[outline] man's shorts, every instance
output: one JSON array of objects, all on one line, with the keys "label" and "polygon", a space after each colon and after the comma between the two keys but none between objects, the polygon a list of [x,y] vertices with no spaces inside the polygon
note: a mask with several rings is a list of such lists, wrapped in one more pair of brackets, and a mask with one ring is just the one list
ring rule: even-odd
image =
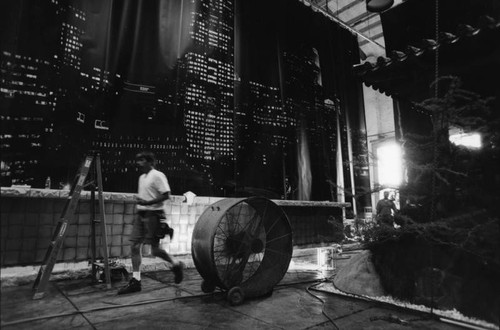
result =
[{"label": "man's shorts", "polygon": [[161,209],[156,211],[138,211],[136,216],[133,222],[133,227],[132,232],[130,237],[130,241],[137,243],[152,244],[158,244],[160,239],[156,236],[156,232],[159,228],[160,220],[164,215],[164,213]]}]

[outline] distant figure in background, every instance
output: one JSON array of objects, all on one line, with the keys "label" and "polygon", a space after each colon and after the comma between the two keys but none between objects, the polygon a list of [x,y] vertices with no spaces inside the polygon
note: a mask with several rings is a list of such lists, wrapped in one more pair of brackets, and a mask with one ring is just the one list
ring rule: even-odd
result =
[{"label": "distant figure in background", "polygon": [[387,225],[393,227],[394,225],[394,214],[398,211],[395,204],[393,200],[389,199],[389,191],[384,191],[384,198],[380,200],[377,204],[376,208],[377,218],[377,223],[380,225]]},{"label": "distant figure in background", "polygon": [[[139,178],[137,201],[137,215],[133,223],[133,227],[130,239],[132,243],[131,251],[132,259],[133,276],[128,285],[119,290],[117,294],[124,294],[134,292],[141,291],[141,279],[140,268],[142,260],[141,250],[143,244],[150,244],[152,255],[159,257],[170,263],[175,276],[174,283],[180,283],[183,278],[183,272],[184,264],[178,261],[174,261],[170,255],[160,247],[159,243],[160,239],[158,233],[160,229],[160,219],[165,218],[164,209],[164,201],[170,198],[171,191],[166,176],[161,172],[155,169],[155,157],[152,152],[144,151],[136,155],[136,163],[143,173]],[[173,231],[171,228],[168,234],[172,239]]]},{"label": "distant figure in background", "polygon": [[288,200],[289,199],[292,192],[292,187],[290,181],[288,177],[285,178],[284,189],[284,196],[283,194],[282,199]]}]

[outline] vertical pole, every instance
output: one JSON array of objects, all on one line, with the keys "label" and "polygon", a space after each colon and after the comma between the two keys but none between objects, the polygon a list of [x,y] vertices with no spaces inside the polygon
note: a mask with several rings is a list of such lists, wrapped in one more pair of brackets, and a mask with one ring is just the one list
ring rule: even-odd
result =
[{"label": "vertical pole", "polygon": [[353,213],[356,218],[357,214],[357,207],[355,195],[356,193],[355,187],[354,172],[353,161],[352,138],[350,123],[350,120],[348,111],[345,112],[346,116],[347,138],[348,156],[350,175],[351,186],[352,202]]},{"label": "vertical pole", "polygon": [[182,26],[183,28],[183,22],[184,0],[181,0],[180,8],[179,23],[179,36],[177,48],[177,59],[180,59],[181,55],[181,47],[183,35],[183,31]]},{"label": "vertical pole", "polygon": [[96,177],[96,173],[95,160],[94,165],[92,171],[92,182],[91,187],[90,210],[91,232],[91,253],[92,275],[93,279],[96,280],[97,266],[95,265],[96,261],[96,230],[95,225],[97,221],[96,219],[95,200]]},{"label": "vertical pole", "polygon": [[94,160],[96,164],[97,178],[99,205],[101,228],[101,248],[104,259],[105,274],[107,286],[109,290],[111,287],[111,282],[109,264],[108,252],[107,233],[107,229],[105,215],[105,207],[104,203],[103,194],[102,174],[101,167],[100,154],[96,153],[94,156]]},{"label": "vertical pole", "polygon": [[[337,137],[337,158],[336,156],[337,164],[337,178],[336,182],[337,198],[337,202],[345,203],[345,195],[344,188],[345,190],[344,179],[343,161],[342,154],[341,132],[340,125],[340,120],[339,115],[340,108],[339,105],[336,109],[336,115]],[[342,218],[344,222],[346,215],[345,207],[342,207]]]},{"label": "vertical pole", "polygon": [[282,152],[281,156],[282,160],[282,174],[283,190],[283,194],[284,198],[282,199],[286,200],[288,199],[287,196],[287,187],[288,189],[286,182],[286,168],[285,159],[286,155],[284,149],[284,142],[282,145]]},{"label": "vertical pole", "polygon": [[240,36],[241,32],[241,5],[240,0],[234,0],[234,26],[233,33],[234,65],[234,82],[233,89],[234,87],[233,100],[233,150],[233,167],[234,192],[236,192],[238,188],[238,166],[239,146],[242,144],[240,140],[240,119],[238,115],[240,110],[241,96],[241,40]]},{"label": "vertical pole", "polygon": [[[283,74],[283,67],[280,43],[280,36],[278,31],[276,37],[277,60],[278,68],[279,79],[280,93],[281,108],[282,113],[286,113],[285,85]],[[284,199],[286,200],[288,199],[287,195],[286,174],[286,145],[287,141],[285,138],[282,142],[282,177],[283,185]],[[288,184],[291,185],[290,181]]]}]

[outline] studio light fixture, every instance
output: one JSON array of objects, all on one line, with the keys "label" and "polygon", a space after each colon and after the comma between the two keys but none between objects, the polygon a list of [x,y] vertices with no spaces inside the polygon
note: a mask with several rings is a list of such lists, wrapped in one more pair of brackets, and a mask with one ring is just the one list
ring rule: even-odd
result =
[{"label": "studio light fixture", "polygon": [[449,136],[449,140],[454,144],[463,146],[467,148],[474,149],[478,149],[482,147],[481,135],[478,133],[472,132],[470,133],[462,133],[452,134]]},{"label": "studio light fixture", "polygon": [[382,12],[390,8],[394,4],[394,0],[366,0],[366,5],[367,11],[372,12]]},{"label": "studio light fixture", "polygon": [[403,179],[403,175],[402,152],[400,145],[395,142],[391,142],[389,143],[385,143],[377,148],[377,156],[378,178],[378,183],[385,186],[396,187],[402,183]]}]

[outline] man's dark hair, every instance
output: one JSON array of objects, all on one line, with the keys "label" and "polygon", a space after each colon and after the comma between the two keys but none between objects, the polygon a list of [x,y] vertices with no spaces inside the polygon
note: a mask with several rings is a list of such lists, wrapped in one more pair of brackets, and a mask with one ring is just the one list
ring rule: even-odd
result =
[{"label": "man's dark hair", "polygon": [[156,163],[156,159],[154,153],[150,151],[142,151],[136,155],[136,159],[144,158],[147,161],[153,164],[153,165]]}]

